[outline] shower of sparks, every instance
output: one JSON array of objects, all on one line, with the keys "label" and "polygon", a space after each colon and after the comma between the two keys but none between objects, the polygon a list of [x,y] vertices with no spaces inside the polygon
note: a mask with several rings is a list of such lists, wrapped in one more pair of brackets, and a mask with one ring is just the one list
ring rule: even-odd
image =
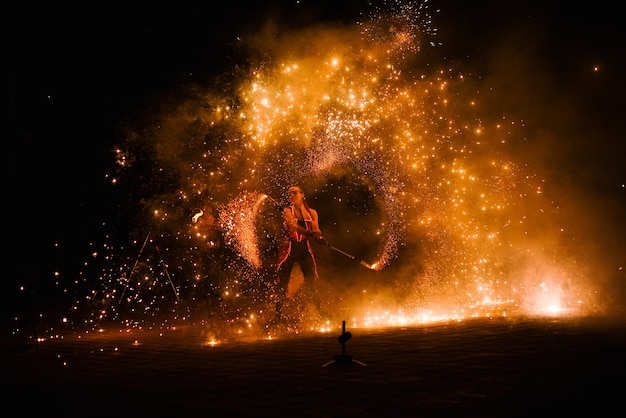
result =
[{"label": "shower of sparks", "polygon": [[248,193],[244,192],[239,196],[222,205],[219,209],[220,214],[219,218],[220,222],[220,226],[226,243],[238,252],[253,268],[258,269],[263,265],[259,251],[257,224],[261,206],[268,196],[257,192]]},{"label": "shower of sparks", "polygon": [[[481,93],[459,69],[431,65],[421,68],[409,62],[435,34],[426,2],[390,2],[387,9],[378,9],[353,28],[317,30],[316,35],[272,40],[263,52],[271,55],[243,75],[239,72],[232,77],[232,91],[215,93],[208,86],[159,115],[157,125],[129,135],[115,155],[119,170],[112,183],[119,188],[138,172],[132,171],[146,148],[155,184],[142,201],[142,219],[131,233],[131,244],[106,244],[98,253],[105,267],[98,277],[82,277],[90,292],[75,301],[74,310],[83,314],[69,323],[78,328],[112,322],[125,327],[165,327],[178,322],[201,324],[212,330],[206,344],[220,344],[220,333],[246,334],[265,333],[268,316],[273,313],[271,301],[274,260],[281,237],[279,211],[287,185],[302,184],[309,204],[317,209],[326,239],[363,260],[336,272],[324,247],[317,247],[322,281],[330,291],[325,293],[328,318],[311,319],[303,313],[295,329],[328,329],[328,321],[349,318],[350,327],[398,325],[485,316],[592,309],[592,291],[579,278],[573,261],[562,253],[560,243],[568,239],[554,203],[543,200],[543,181],[525,170],[525,163],[512,158],[507,145],[519,138],[524,122],[501,115],[495,121],[481,105]],[[144,242],[147,229],[155,232]]]}]

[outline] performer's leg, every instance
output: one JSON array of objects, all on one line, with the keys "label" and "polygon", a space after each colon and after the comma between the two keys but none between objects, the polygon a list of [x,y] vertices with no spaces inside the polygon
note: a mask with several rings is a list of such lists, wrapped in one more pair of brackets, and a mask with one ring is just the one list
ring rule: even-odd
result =
[{"label": "performer's leg", "polygon": [[322,303],[318,290],[317,285],[318,276],[315,261],[311,254],[307,254],[307,256],[300,258],[299,263],[304,276],[303,290],[306,297],[318,311],[321,311]]},{"label": "performer's leg", "polygon": [[295,262],[293,255],[291,241],[285,241],[279,251],[279,257],[276,271],[274,279],[273,293],[272,297],[275,304],[276,319],[280,318],[282,309],[286,298],[290,276]]},{"label": "performer's leg", "polygon": [[276,313],[276,318],[280,318],[285,301],[287,296],[289,280],[295,261],[289,256],[279,267],[276,274],[276,280],[274,288],[275,314]]}]

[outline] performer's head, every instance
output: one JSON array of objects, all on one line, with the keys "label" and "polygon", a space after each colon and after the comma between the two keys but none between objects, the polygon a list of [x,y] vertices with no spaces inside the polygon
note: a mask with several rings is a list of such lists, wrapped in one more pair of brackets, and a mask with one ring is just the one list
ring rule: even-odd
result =
[{"label": "performer's head", "polygon": [[287,192],[288,194],[289,201],[293,204],[295,204],[302,203],[304,199],[304,193],[301,187],[296,185],[293,185],[289,187]]}]

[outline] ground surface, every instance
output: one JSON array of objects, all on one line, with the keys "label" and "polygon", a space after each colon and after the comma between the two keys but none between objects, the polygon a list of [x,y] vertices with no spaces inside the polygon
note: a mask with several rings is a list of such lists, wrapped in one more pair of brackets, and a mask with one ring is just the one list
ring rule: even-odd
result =
[{"label": "ground surface", "polygon": [[177,330],[124,333],[108,332],[98,336],[70,336],[44,341],[37,347],[3,343],[1,374],[6,408],[10,406],[22,414],[50,414],[68,416],[105,416],[162,417],[209,416],[392,417],[413,416],[429,417],[466,416],[496,417],[529,416],[553,411],[563,414],[593,411],[596,416],[623,409],[622,402],[626,347],[626,320],[601,318],[555,319],[520,318],[516,319],[480,319],[461,322],[382,329],[354,329],[344,349],[354,360],[346,366],[332,361],[342,353],[337,332],[290,335],[271,340],[229,342],[211,347],[209,334],[201,328],[182,328]]}]

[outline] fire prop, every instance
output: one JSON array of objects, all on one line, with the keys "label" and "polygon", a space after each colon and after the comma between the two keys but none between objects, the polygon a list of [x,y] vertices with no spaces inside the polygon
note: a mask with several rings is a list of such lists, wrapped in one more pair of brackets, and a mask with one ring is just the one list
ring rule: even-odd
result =
[{"label": "fire prop", "polygon": [[338,248],[331,245],[329,245],[329,248],[353,260],[357,261],[362,265],[369,269],[374,270],[376,269],[376,264],[372,265],[368,263],[363,260],[359,260],[356,256],[350,254]]}]

